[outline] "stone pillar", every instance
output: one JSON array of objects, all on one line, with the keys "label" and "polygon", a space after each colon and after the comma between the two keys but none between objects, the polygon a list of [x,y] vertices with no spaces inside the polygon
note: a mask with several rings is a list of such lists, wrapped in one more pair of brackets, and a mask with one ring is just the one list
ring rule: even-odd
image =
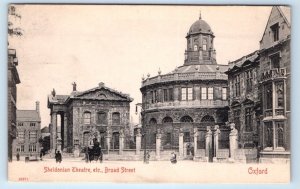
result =
[{"label": "stone pillar", "polygon": [[74,157],[79,157],[80,153],[79,144],[79,139],[78,138],[74,138],[74,152],[73,150]]},{"label": "stone pillar", "polygon": [[119,154],[122,155],[123,154],[124,146],[124,134],[122,129],[120,130],[119,141]]},{"label": "stone pillar", "polygon": [[234,161],[235,157],[235,151],[238,147],[238,132],[236,128],[235,130],[235,124],[233,123],[231,123],[230,126],[231,131],[229,135],[230,149],[230,160],[233,161]]},{"label": "stone pillar", "polygon": [[51,140],[52,146],[52,151],[53,155],[55,153],[55,149],[57,149],[57,143],[56,145],[57,137],[57,114],[56,112],[52,112],[51,116],[52,132],[51,134],[52,138],[51,137],[52,142]]},{"label": "stone pillar", "polygon": [[157,130],[156,139],[156,159],[160,160],[158,159],[160,159],[160,155],[161,143],[161,134],[160,129]]},{"label": "stone pillar", "polygon": [[184,153],[184,145],[183,147],[184,144],[183,139],[184,133],[181,131],[180,130],[179,137],[179,156],[182,157],[183,157]]},{"label": "stone pillar", "polygon": [[137,129],[136,140],[136,155],[140,155],[141,147],[141,135],[142,137],[140,130],[141,129]]},{"label": "stone pillar", "polygon": [[174,101],[178,101],[179,99],[179,89],[176,85],[176,87],[174,87]]},{"label": "stone pillar", "polygon": [[[194,87],[195,93],[195,98],[196,100],[200,100],[200,86],[196,86]],[[198,73],[197,71],[196,73]]]},{"label": "stone pillar", "polygon": [[213,161],[216,162],[217,162],[217,156],[219,144],[218,145],[220,131],[219,128],[219,126],[217,125],[215,125],[214,140],[214,152]]},{"label": "stone pillar", "polygon": [[62,126],[63,126],[62,122],[63,124],[62,114],[58,114],[60,117],[60,122],[59,126],[57,123],[57,151],[58,149],[61,153],[62,151],[62,133],[63,135],[62,130]]},{"label": "stone pillar", "polygon": [[110,132],[111,131],[107,130],[106,143],[107,147],[106,145],[107,149],[107,154],[109,154],[110,149],[110,145],[111,137],[112,137]]},{"label": "stone pillar", "polygon": [[64,113],[64,125],[63,123],[64,129],[64,134],[63,132],[64,136],[64,149],[62,149],[66,151],[68,146],[69,146],[68,141],[68,126],[66,113]]},{"label": "stone pillar", "polygon": [[212,132],[209,125],[208,127],[207,125],[207,131],[205,135],[205,158],[207,162],[209,161],[209,157],[212,152]]},{"label": "stone pillar", "polygon": [[197,147],[198,149],[197,144],[198,132],[198,128],[194,128],[194,159],[195,159],[197,152]]}]

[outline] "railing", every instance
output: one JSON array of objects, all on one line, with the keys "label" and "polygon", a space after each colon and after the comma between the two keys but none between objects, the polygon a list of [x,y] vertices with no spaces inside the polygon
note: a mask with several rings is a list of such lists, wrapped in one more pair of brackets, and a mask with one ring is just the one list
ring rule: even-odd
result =
[{"label": "railing", "polygon": [[175,73],[163,75],[159,75],[151,78],[148,78],[142,82],[142,87],[156,83],[160,83],[172,81],[177,81],[196,80],[210,80],[214,79],[227,80],[228,78],[226,74],[218,72],[193,72],[191,73]]},{"label": "railing", "polygon": [[179,108],[190,107],[221,107],[228,106],[228,101],[218,100],[194,100],[192,101],[180,101],[164,102],[160,102],[152,104],[150,104],[147,106],[147,110],[152,109],[169,108],[175,107]]},{"label": "railing", "polygon": [[262,82],[275,79],[282,78],[286,77],[286,68],[279,68],[277,69],[271,69],[266,71],[262,73],[261,78],[261,80]]}]

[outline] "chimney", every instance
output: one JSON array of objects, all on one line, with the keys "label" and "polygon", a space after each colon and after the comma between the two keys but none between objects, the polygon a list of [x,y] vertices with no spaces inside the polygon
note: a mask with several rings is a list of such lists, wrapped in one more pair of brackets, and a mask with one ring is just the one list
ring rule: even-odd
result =
[{"label": "chimney", "polygon": [[36,101],[36,111],[39,112],[40,112],[40,109],[39,104],[41,102],[37,101]]}]

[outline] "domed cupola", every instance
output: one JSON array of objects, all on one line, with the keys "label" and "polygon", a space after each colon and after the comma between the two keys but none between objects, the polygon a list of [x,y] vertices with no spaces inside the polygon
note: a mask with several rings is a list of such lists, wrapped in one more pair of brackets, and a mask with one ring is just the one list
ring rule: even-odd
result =
[{"label": "domed cupola", "polygon": [[211,28],[208,23],[201,18],[201,14],[200,13],[199,19],[192,24],[188,32],[186,37],[187,41],[187,48],[185,52],[185,58],[184,65],[203,64],[216,64],[216,53],[213,44],[214,35]]}]

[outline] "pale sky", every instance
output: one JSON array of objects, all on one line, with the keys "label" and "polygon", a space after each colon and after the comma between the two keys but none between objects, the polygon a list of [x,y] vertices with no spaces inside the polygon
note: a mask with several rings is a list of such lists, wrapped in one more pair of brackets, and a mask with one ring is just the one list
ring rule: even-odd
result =
[{"label": "pale sky", "polygon": [[186,47],[186,41],[185,37],[191,25],[198,19],[200,10],[203,19],[210,25],[215,36],[214,44],[216,51],[218,64],[226,64],[247,54],[259,49],[259,42],[263,33],[272,7],[240,6],[241,7],[223,6],[214,7],[204,6],[127,6],[75,5],[71,6],[53,5],[18,5],[17,10],[23,17],[18,23],[24,31],[24,36],[9,38],[10,48],[16,48],[19,62],[18,69],[21,83],[17,85],[17,109],[35,109],[35,101],[40,101],[42,128],[50,123],[50,111],[47,107],[47,96],[54,87],[57,94],[69,95],[73,89],[71,83],[75,81],[77,85],[77,90],[82,91],[98,86],[98,82],[104,82],[106,86],[129,94],[134,100],[131,104],[131,115],[134,121],[138,123],[138,117],[135,113],[135,104],[141,101],[140,89],[142,76],[149,74],[155,76],[160,67],[162,74],[168,73],[184,63],[184,51]]}]

